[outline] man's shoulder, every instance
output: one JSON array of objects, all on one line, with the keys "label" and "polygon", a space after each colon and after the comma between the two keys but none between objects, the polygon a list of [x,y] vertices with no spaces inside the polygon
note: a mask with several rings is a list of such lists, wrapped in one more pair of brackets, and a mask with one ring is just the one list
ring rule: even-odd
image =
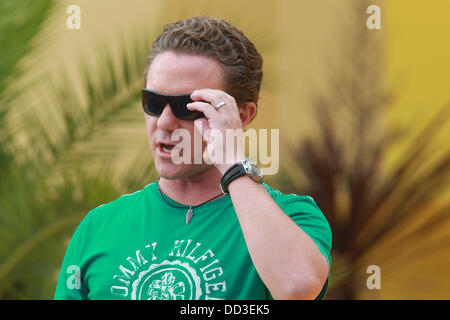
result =
[{"label": "man's shoulder", "polygon": [[88,216],[102,216],[106,214],[109,214],[113,212],[122,211],[138,206],[154,183],[154,182],[147,185],[141,189],[131,193],[121,195],[121,196],[109,202],[107,202],[96,207],[89,211]]},{"label": "man's shoulder", "polygon": [[[120,228],[123,226],[124,222],[131,220],[129,216],[140,213],[139,207],[144,208],[143,204],[145,200],[149,188],[153,184],[149,184],[143,188],[132,193],[124,194],[117,198],[109,202],[100,205],[90,210],[81,220],[76,229],[71,241],[76,248],[87,248],[106,237],[110,236]],[[77,249],[80,253],[83,249]]]}]

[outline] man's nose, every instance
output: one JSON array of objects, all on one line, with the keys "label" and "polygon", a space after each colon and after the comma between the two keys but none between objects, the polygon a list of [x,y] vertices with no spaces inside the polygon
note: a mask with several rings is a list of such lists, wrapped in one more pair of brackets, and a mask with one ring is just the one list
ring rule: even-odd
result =
[{"label": "man's nose", "polygon": [[177,129],[178,125],[178,120],[173,113],[169,104],[166,104],[163,110],[163,111],[159,117],[157,122],[157,126],[160,130],[171,131]]}]

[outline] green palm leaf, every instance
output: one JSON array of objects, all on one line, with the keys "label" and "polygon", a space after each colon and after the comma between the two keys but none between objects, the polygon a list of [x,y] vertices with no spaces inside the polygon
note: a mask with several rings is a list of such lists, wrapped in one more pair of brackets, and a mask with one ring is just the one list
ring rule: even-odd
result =
[{"label": "green palm leaf", "polygon": [[[75,92],[71,78],[66,73],[65,68],[61,67],[57,75],[44,73],[38,75],[39,83],[22,77],[27,72],[16,72],[9,68],[0,79],[4,84],[12,79],[21,80],[21,85],[13,87],[5,85],[1,101],[0,120],[10,125],[0,126],[1,151],[0,156],[1,171],[0,188],[0,298],[9,299],[51,298],[56,284],[56,278],[67,243],[75,227],[89,210],[116,198],[121,194],[136,190],[153,179],[155,173],[148,155],[136,153],[135,159],[130,158],[119,176],[115,166],[116,150],[142,149],[141,143],[125,138],[111,142],[106,137],[125,124],[143,127],[143,116],[139,101],[139,93],[142,86],[142,73],[153,35],[148,32],[142,32],[131,41],[123,41],[118,54],[114,55],[114,48],[104,45],[96,61],[90,63],[84,58],[80,60],[80,71],[83,79],[81,92]],[[28,91],[17,88],[26,88],[36,91],[37,84],[48,89],[45,106],[54,111],[51,117],[41,118],[37,112],[16,112],[15,117],[10,117],[9,110],[22,108],[23,100]],[[43,25],[46,18],[50,19],[51,6],[30,29],[38,31],[37,25]],[[14,52],[14,46],[10,46],[11,51],[8,55],[18,58],[14,63],[18,65],[26,53]],[[38,50],[30,45],[29,50]],[[6,33],[0,30],[1,36]]]}]

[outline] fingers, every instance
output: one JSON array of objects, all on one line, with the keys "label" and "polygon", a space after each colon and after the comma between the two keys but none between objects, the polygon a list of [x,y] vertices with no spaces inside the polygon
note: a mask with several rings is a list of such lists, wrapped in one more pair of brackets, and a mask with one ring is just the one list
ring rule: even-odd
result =
[{"label": "fingers", "polygon": [[201,100],[209,102],[213,107],[219,103],[224,101],[226,105],[225,105],[220,109],[224,108],[228,108],[233,107],[237,109],[237,106],[234,98],[230,95],[225,92],[220,90],[210,89],[201,89],[199,90],[195,90],[191,95],[191,99],[194,100]]},{"label": "fingers", "polygon": [[214,117],[217,112],[217,111],[214,107],[207,103],[203,102],[200,102],[196,101],[198,102],[193,102],[186,105],[186,107],[190,110],[196,110],[201,112],[205,114],[206,118],[209,118],[207,119]]},{"label": "fingers", "polygon": [[209,102],[214,105],[221,101],[215,101],[218,99],[228,100],[231,96],[224,92],[219,90],[209,89],[201,89],[199,90],[195,90],[191,95],[191,99],[194,100],[203,100]]}]

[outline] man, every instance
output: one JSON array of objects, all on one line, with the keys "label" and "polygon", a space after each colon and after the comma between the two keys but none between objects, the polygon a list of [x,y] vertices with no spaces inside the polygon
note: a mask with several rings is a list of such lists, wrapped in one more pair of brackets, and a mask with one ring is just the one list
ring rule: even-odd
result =
[{"label": "man", "polygon": [[[142,90],[146,129],[155,165],[160,178],[142,189],[91,210],[78,227],[67,249],[55,294],[55,299],[307,299],[322,298],[326,291],[330,266],[331,232],[328,224],[320,210],[310,197],[291,194],[285,195],[263,183],[257,165],[242,156],[243,144],[238,133],[228,144],[212,136],[211,131],[220,132],[224,138],[228,129],[237,132],[246,127],[256,115],[258,97],[262,76],[262,59],[252,43],[237,29],[225,21],[208,17],[197,17],[164,26],[163,32],[154,43],[145,76],[146,88]],[[203,133],[204,143],[197,151],[192,138],[189,147],[180,151],[172,134],[182,129],[193,137],[198,132]],[[176,164],[173,155],[193,152],[187,158],[191,160]],[[209,155],[210,162],[194,163],[199,153]]]}]

